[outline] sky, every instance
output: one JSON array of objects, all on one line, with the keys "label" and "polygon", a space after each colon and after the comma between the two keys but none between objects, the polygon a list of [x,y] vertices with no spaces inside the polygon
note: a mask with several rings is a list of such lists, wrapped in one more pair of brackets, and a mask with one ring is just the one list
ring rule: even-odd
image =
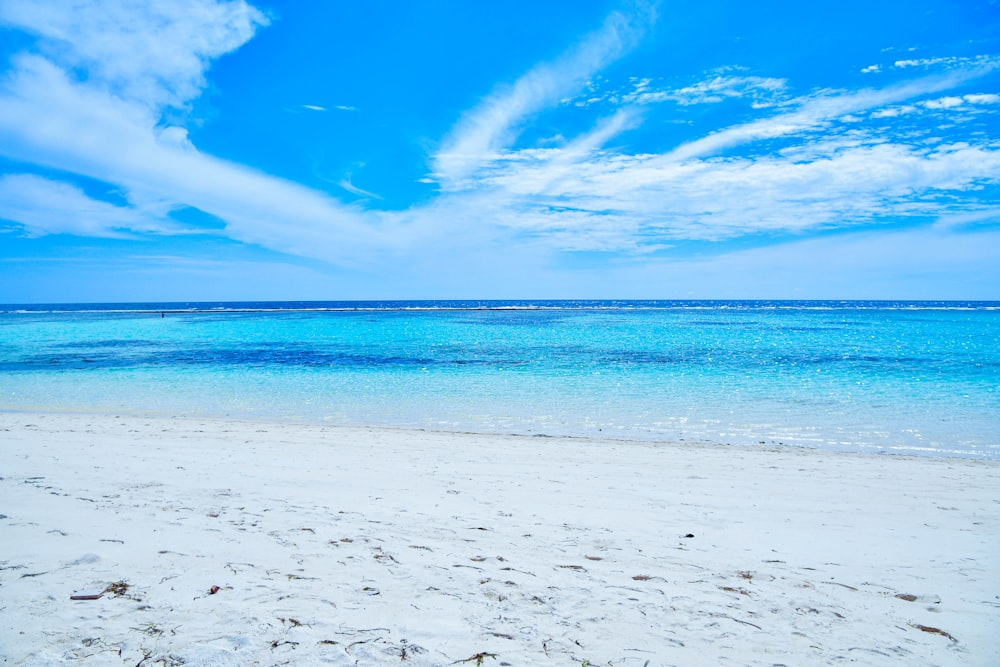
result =
[{"label": "sky", "polygon": [[1000,299],[1000,0],[842,0],[837,3],[608,0],[402,1],[0,0],[0,303],[262,300],[620,298],[817,299]]}]

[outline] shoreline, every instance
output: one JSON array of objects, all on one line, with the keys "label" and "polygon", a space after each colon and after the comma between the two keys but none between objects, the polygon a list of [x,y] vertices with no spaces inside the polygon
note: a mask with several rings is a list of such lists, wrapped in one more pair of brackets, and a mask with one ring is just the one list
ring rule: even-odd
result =
[{"label": "shoreline", "polygon": [[735,449],[756,452],[809,451],[819,454],[926,459],[993,462],[1000,465],[1000,452],[994,454],[990,451],[940,449],[933,447],[918,449],[906,445],[892,446],[852,445],[845,443],[802,444],[791,439],[787,442],[777,440],[753,442],[740,441],[735,437],[728,442],[706,438],[669,438],[661,434],[640,430],[641,436],[629,436],[623,431],[609,431],[605,433],[574,433],[472,430],[468,428],[404,424],[380,423],[365,424],[322,420],[314,416],[249,413],[239,416],[211,413],[182,415],[150,410],[115,410],[79,408],[58,409],[0,406],[0,420],[5,415],[49,415],[53,417],[152,420],[186,423],[253,424],[347,431],[381,431],[404,434],[409,433],[460,437],[566,441],[661,447],[688,447],[718,449]]},{"label": "shoreline", "polygon": [[[0,538],[2,542],[0,652],[13,665],[96,664],[388,664],[441,665],[482,656],[483,664],[775,664],[996,664],[1000,650],[992,630],[1000,624],[1000,461],[685,443],[478,434],[244,420],[1,412]],[[119,581],[129,588],[94,600],[70,601],[71,594],[104,589]]]}]

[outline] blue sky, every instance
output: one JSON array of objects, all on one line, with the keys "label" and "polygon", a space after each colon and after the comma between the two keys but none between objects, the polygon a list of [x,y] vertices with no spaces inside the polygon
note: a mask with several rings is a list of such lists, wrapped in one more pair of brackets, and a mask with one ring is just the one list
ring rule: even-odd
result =
[{"label": "blue sky", "polygon": [[449,298],[1000,298],[1000,4],[995,0],[922,0],[830,3],[689,1],[465,2],[233,2],[190,0],[116,2],[0,0],[0,302]]}]

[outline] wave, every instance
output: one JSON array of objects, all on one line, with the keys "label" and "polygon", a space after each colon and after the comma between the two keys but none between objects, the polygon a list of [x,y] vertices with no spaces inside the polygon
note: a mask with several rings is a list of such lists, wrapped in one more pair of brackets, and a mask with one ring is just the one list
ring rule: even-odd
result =
[{"label": "wave", "polygon": [[480,311],[580,310],[584,311],[699,310],[714,311],[725,310],[748,311],[856,311],[860,310],[915,311],[982,311],[1000,310],[1000,301],[924,301],[846,300],[415,300],[411,301],[296,301],[94,303],[32,304],[0,304],[0,313],[12,315],[57,314],[77,313],[82,314],[238,314],[271,313]]}]

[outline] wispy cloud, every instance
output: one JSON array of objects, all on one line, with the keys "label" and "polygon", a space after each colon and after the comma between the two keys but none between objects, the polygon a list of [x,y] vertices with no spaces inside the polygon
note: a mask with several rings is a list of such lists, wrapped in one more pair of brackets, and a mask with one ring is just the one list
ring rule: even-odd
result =
[{"label": "wispy cloud", "polygon": [[338,111],[352,112],[357,111],[357,108],[353,106],[341,105],[335,105],[331,107],[326,107],[318,105],[306,104],[302,104],[300,107],[310,111],[321,112],[326,112],[332,109]]},{"label": "wispy cloud", "polygon": [[[185,0],[169,6],[116,5],[101,13],[104,3],[64,1],[59,12],[43,12],[25,0],[0,3],[0,20],[40,36],[38,49],[15,56],[0,89],[0,154],[39,167],[49,178],[20,173],[0,179],[0,217],[19,223],[25,234],[76,234],[98,236],[177,233],[182,227],[172,216],[181,207],[194,207],[225,222],[221,235],[281,252],[366,268],[394,264],[406,249],[412,272],[449,256],[455,280],[489,265],[501,273],[506,259],[494,251],[500,246],[540,267],[561,251],[603,251],[629,258],[661,254],[675,244],[768,235],[777,237],[919,219],[943,235],[994,225],[989,198],[964,196],[1000,186],[1000,145],[986,132],[948,131],[948,127],[995,118],[1000,95],[969,91],[968,84],[1000,66],[998,58],[934,58],[868,66],[866,82],[880,82],[888,69],[908,81],[858,90],[793,90],[797,82],[728,66],[673,86],[641,75],[614,86],[596,76],[634,48],[656,16],[653,4],[636,4],[610,15],[603,25],[551,62],[538,64],[509,85],[500,86],[467,112],[444,137],[423,182],[439,184],[438,196],[403,210],[373,211],[364,200],[350,206],[324,193],[204,153],[193,142],[175,111],[201,92],[211,60],[241,45],[268,19],[241,1]],[[741,120],[647,153],[628,146],[631,131],[682,120],[697,105],[739,105]],[[546,112],[586,114],[590,124],[583,130],[558,127],[534,144],[519,138],[532,119]],[[123,201],[112,204],[58,179],[59,173],[86,176],[122,193]],[[362,200],[380,198],[355,184],[349,175],[331,182]],[[287,108],[298,113],[357,110],[352,106],[304,104]]]},{"label": "wispy cloud", "polygon": [[354,185],[349,176],[337,182],[337,185],[350,193],[360,197],[372,199],[383,199],[380,195],[363,189]]},{"label": "wispy cloud", "polygon": [[115,205],[90,198],[79,188],[72,185],[28,174],[9,174],[0,177],[0,218],[20,222],[31,237],[49,234],[69,234],[86,236],[124,238],[132,231],[167,232],[167,224],[156,216],[150,216],[133,207]]},{"label": "wispy cloud", "polygon": [[868,89],[855,92],[833,91],[823,92],[785,104],[793,110],[720,130],[679,147],[667,155],[669,159],[680,160],[712,154],[724,149],[749,142],[770,139],[820,128],[839,118],[852,114],[874,109],[897,102],[947,90],[983,74],[984,70],[978,68],[961,72],[954,72],[947,75],[932,76],[880,89]]},{"label": "wispy cloud", "polygon": [[509,86],[502,86],[489,95],[484,102],[465,115],[443,143],[441,149],[434,157],[434,169],[438,178],[445,183],[465,176],[493,157],[517,136],[520,124],[530,115],[557,103],[569,93],[574,92],[594,74],[622,56],[636,45],[646,29],[655,19],[655,6],[643,1],[633,6],[627,11],[613,12],[600,28],[552,62],[538,65]]},{"label": "wispy cloud", "polygon": [[715,104],[734,99],[748,99],[755,108],[770,106],[784,99],[787,82],[779,78],[738,74],[739,68],[728,67],[714,71],[697,81],[679,88],[659,85],[651,79],[634,77],[626,87],[599,92],[596,85],[592,83],[584,93],[575,97],[564,98],[561,103],[579,107],[588,107],[596,105],[642,105],[671,102],[684,106],[704,104]]},{"label": "wispy cloud", "polygon": [[981,55],[973,57],[939,57],[916,59],[905,59],[893,61],[893,66],[900,69],[911,68],[929,68],[954,69],[959,68],[963,69],[989,67],[994,69],[1000,62],[1000,58],[990,55]]},{"label": "wispy cloud", "polygon": [[[981,136],[979,142],[931,140],[928,128],[869,126],[865,118],[886,118],[903,102],[931,113],[945,113],[974,104],[992,105],[993,94],[940,95],[992,70],[982,59],[969,59],[969,67],[889,86],[855,91],[824,90],[785,100],[775,109],[758,108],[759,118],[714,132],[659,154],[638,154],[602,148],[609,137],[644,120],[637,106],[626,107],[594,130],[561,146],[497,151],[474,172],[451,182],[452,191],[476,198],[477,219],[508,228],[519,237],[532,236],[560,249],[642,253],[660,250],[682,240],[716,241],[754,234],[790,234],[904,220],[931,220],[945,214],[979,214],[985,205],[976,197],[963,203],[962,194],[977,191],[987,184],[1000,184],[1000,147]],[[736,88],[716,77],[686,91],[693,98]],[[633,102],[648,92],[648,81],[637,80]],[[765,87],[783,92],[788,84],[776,80]]]},{"label": "wispy cloud", "polygon": [[[79,224],[63,223],[62,227],[9,205],[4,214],[36,233],[61,230],[81,233],[87,224],[103,235],[127,230],[156,231],[171,227],[170,211],[185,207],[195,208],[225,221],[224,233],[234,239],[300,255],[345,262],[362,262],[365,253],[386,244],[361,211],[318,192],[200,152],[190,141],[183,126],[164,124],[166,107],[182,105],[202,89],[211,59],[243,44],[267,19],[242,1],[186,0],[177,3],[117,4],[63,1],[58,11],[29,2],[11,0],[2,5],[1,20],[41,35],[44,54],[19,54],[0,88],[0,152],[11,158],[102,181],[125,192],[127,206],[114,206],[87,197],[83,192],[49,181],[44,188],[59,195],[56,200],[108,215],[108,223],[98,227],[87,214]],[[42,184],[33,180],[34,191],[41,191]],[[89,76],[75,75],[81,67]]]},{"label": "wispy cloud", "polygon": [[156,108],[166,105],[178,106],[198,95],[205,85],[205,72],[212,60],[239,47],[251,38],[259,27],[267,25],[269,21],[263,13],[240,0],[172,0],[168,2],[104,2],[100,0],[52,0],[42,3],[31,0],[5,0],[0,6],[0,22],[31,32],[43,38],[43,48],[47,57],[67,68],[86,71],[91,84],[117,97]]},{"label": "wispy cloud", "polygon": [[786,80],[770,77],[725,75],[719,74],[690,86],[675,90],[640,94],[638,102],[648,101],[671,100],[683,105],[718,103],[727,99],[748,97],[758,100],[765,99],[770,100],[785,91]]}]

